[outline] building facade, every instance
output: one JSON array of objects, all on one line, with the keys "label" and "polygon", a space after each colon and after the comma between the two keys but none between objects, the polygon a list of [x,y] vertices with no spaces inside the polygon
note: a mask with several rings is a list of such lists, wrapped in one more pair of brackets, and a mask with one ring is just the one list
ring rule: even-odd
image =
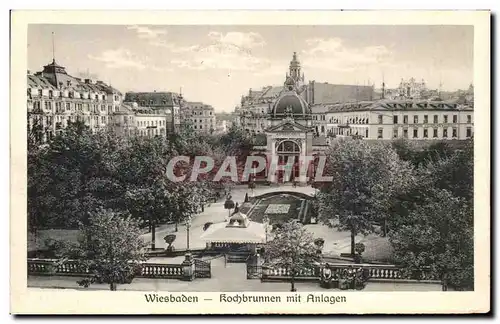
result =
[{"label": "building facade", "polygon": [[436,140],[447,139],[462,140],[472,138],[474,124],[473,107],[467,104],[461,104],[456,101],[427,101],[405,100],[380,100],[369,102],[358,102],[313,106],[313,124],[318,134],[331,137],[344,136],[356,136],[367,139],[387,139],[403,138],[419,140]]},{"label": "building facade", "polygon": [[119,110],[123,97],[119,91],[101,81],[74,77],[68,74],[65,67],[59,65],[53,60],[51,64],[46,65],[41,72],[33,73],[27,72],[27,99],[28,129],[37,143],[45,143],[61,132],[72,122],[80,121],[84,123],[94,132],[110,125],[113,121],[112,115]]},{"label": "building facade", "polygon": [[159,136],[164,137],[172,132],[172,119],[171,112],[149,107],[140,107],[136,102],[125,102],[120,106],[120,110],[113,115],[114,122],[113,124],[115,132],[123,136],[137,136],[152,137]]},{"label": "building facade", "polygon": [[184,123],[189,123],[196,132],[203,133],[211,133],[215,132],[216,128],[216,117],[214,109],[211,105],[208,105],[201,102],[186,102],[181,112],[182,118]]},{"label": "building facade", "polygon": [[[170,120],[166,121],[169,125],[164,127],[170,132],[175,132],[179,130],[181,122],[181,117],[180,113],[184,102],[182,95],[171,92],[158,92],[155,91],[151,92],[126,92],[124,101],[131,104],[135,104],[134,112],[142,111],[147,112],[146,115],[150,114],[159,116],[170,116]],[[160,121],[160,119],[153,119],[150,121],[156,120]],[[143,120],[148,124],[148,120]],[[162,118],[164,117],[157,117]]]}]

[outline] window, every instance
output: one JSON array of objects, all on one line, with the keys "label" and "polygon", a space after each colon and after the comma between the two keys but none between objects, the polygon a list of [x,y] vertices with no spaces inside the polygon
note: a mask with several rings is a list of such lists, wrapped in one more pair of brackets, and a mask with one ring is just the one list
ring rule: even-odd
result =
[{"label": "window", "polygon": [[452,130],[452,137],[455,138],[457,137],[457,128],[454,127]]},{"label": "window", "polygon": [[202,127],[204,126],[200,125],[200,129],[204,128]]},{"label": "window", "polygon": [[41,97],[43,94],[43,90],[41,89],[38,90],[38,95]]},{"label": "window", "polygon": [[424,115],[424,116],[423,119],[424,117],[423,123],[428,123],[428,115]]},{"label": "window", "polygon": [[472,129],[471,127],[467,127],[466,130],[466,136],[467,138],[471,138],[472,136]]},{"label": "window", "polygon": [[404,115],[403,118],[403,122],[404,124],[408,124],[408,115]]},{"label": "window", "polygon": [[106,123],[106,116],[101,116],[101,123],[104,124]]},{"label": "window", "polygon": [[368,130],[369,129],[366,129],[365,133],[365,137],[368,138],[368,133],[369,135]]},{"label": "window", "polygon": [[403,136],[404,138],[408,138],[408,129],[404,129],[403,132]]},{"label": "window", "polygon": [[448,115],[444,115],[443,117],[443,121],[444,123],[448,123]]},{"label": "window", "polygon": [[378,115],[378,124],[383,124],[383,116],[382,115]]},{"label": "window", "polygon": [[470,123],[468,124],[472,123],[471,119],[471,115],[467,115],[467,123]]},{"label": "window", "polygon": [[398,131],[399,130],[395,129],[393,131],[393,138],[397,138],[398,136]]},{"label": "window", "polygon": [[51,90],[49,90],[49,98],[52,99],[53,97],[53,91]]},{"label": "window", "polygon": [[66,103],[66,111],[70,111],[71,109],[71,103]]},{"label": "window", "polygon": [[434,115],[433,118],[433,123],[436,124],[438,123],[438,115]]},{"label": "window", "polygon": [[321,126],[321,132],[324,133],[325,131],[325,130],[324,126]]},{"label": "window", "polygon": [[423,138],[427,138],[428,136],[428,129],[424,128],[423,133]]},{"label": "window", "polygon": [[414,124],[418,124],[419,122],[419,116],[418,115],[414,115],[413,122]]},{"label": "window", "polygon": [[457,115],[453,115],[452,119],[453,117],[453,123],[457,123],[458,121],[458,117],[457,119],[458,116]]},{"label": "window", "polygon": [[436,138],[438,137],[438,130],[439,129],[435,128],[433,130],[433,137]]},{"label": "window", "polygon": [[413,129],[413,138],[417,138],[418,136],[418,129]]},{"label": "window", "polygon": [[443,138],[447,138],[448,136],[447,128],[444,128],[443,131]]},{"label": "window", "polygon": [[398,124],[398,116],[393,116],[393,122],[394,124]]}]

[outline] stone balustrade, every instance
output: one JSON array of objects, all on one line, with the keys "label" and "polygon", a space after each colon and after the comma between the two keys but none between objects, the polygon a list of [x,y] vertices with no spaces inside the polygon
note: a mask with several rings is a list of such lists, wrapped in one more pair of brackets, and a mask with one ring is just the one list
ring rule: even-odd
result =
[{"label": "stone balustrade", "polygon": [[[433,277],[428,269],[410,270],[400,268],[394,265],[353,264],[329,264],[329,267],[332,273],[332,278],[337,279],[344,276],[348,273],[353,272],[362,272],[367,279],[372,280],[430,280],[437,281],[441,279]],[[262,266],[261,275],[261,279],[287,279],[291,277],[291,273],[290,269],[282,268],[281,267],[277,268]],[[314,267],[301,269],[294,277],[298,279],[302,278],[319,279],[321,275],[320,272],[323,267],[318,265]],[[255,277],[255,272],[251,275]]]},{"label": "stone balustrade", "polygon": [[[56,260],[46,259],[28,259],[27,266],[28,264],[28,275],[52,275],[75,276],[85,276],[90,274],[89,269],[84,269],[75,261],[71,260],[58,264]],[[138,273],[136,277],[151,278],[178,279],[182,279],[183,275],[183,269],[181,264],[162,264],[142,263],[140,273]]]}]

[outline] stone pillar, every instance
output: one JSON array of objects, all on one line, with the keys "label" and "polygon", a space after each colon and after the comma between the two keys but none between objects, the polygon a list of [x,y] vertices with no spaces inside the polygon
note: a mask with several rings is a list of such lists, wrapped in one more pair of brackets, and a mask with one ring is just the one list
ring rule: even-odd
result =
[{"label": "stone pillar", "polygon": [[271,153],[269,157],[269,168],[267,176],[268,180],[271,184],[275,184],[276,180],[276,176],[275,167],[272,166],[277,162],[275,143],[274,139],[267,138],[271,141],[271,149],[270,151]]},{"label": "stone pillar", "polygon": [[195,266],[194,261],[191,254],[190,253],[186,253],[185,258],[185,260],[181,263],[183,276],[182,280],[187,281],[192,281],[195,277]]},{"label": "stone pillar", "polygon": [[307,149],[306,151],[306,139],[304,139],[301,144],[301,156],[300,154],[299,160],[301,163],[299,171],[300,172],[299,176],[299,180],[300,184],[306,184],[307,180],[307,168],[305,168],[301,165],[304,163],[306,163]]}]

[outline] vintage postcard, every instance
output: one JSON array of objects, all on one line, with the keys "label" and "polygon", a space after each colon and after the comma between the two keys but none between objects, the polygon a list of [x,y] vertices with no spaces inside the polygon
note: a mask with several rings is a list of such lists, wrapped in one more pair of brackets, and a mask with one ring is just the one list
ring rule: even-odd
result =
[{"label": "vintage postcard", "polygon": [[13,11],[11,15],[11,308],[12,314],[350,314],[485,313],[490,311],[490,11],[256,11],[126,12],[114,11]]}]

